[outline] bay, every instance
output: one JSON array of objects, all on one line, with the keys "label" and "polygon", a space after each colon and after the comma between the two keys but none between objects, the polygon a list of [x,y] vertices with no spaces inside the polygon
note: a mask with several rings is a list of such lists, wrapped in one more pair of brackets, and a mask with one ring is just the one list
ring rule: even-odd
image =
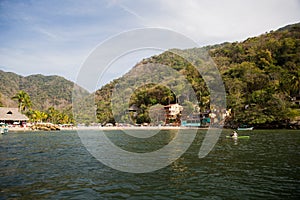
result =
[{"label": "bay", "polygon": [[[104,165],[92,156],[83,145],[76,131],[44,132],[31,132],[11,133],[0,136],[0,199],[225,199],[296,199],[300,197],[300,132],[295,130],[259,130],[239,132],[240,135],[249,135],[251,139],[242,139],[234,140],[224,138],[231,132],[224,129],[213,150],[203,159],[198,159],[198,153],[203,139],[206,134],[206,130],[199,130],[194,141],[188,150],[177,160],[165,168],[149,173],[136,174],[121,172],[110,168]],[[134,139],[117,130],[106,132],[110,140],[125,150],[136,152],[148,152],[161,148],[170,142],[174,136],[174,131],[163,131],[159,134],[148,139]],[[187,135],[189,130],[185,130]]]}]

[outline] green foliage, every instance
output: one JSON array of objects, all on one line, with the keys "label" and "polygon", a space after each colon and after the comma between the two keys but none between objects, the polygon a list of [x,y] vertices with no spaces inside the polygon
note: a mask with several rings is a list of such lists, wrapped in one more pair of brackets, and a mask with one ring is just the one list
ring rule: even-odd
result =
[{"label": "green foliage", "polygon": [[71,107],[65,109],[61,111],[57,110],[53,107],[48,108],[46,111],[34,110],[31,109],[31,103],[30,96],[25,92],[21,90],[15,96],[11,97],[18,102],[19,108],[20,111],[24,112],[27,110],[26,114],[29,118],[31,122],[50,122],[56,124],[70,124],[74,123],[74,121]]},{"label": "green foliage", "polygon": [[28,115],[31,122],[45,122],[45,121],[47,118],[48,117],[47,113],[43,112],[44,111],[34,110],[29,110],[31,111],[27,112],[27,116]]},{"label": "green foliage", "polygon": [[72,110],[71,107],[65,109],[61,111],[57,110],[53,107],[51,107],[46,110],[47,111],[34,110],[30,110],[26,112],[26,114],[31,122],[50,122],[54,124],[74,124],[75,122],[73,118]]},{"label": "green foliage", "polygon": [[2,98],[2,94],[0,92],[0,107],[3,107]]},{"label": "green foliage", "polygon": [[74,124],[75,122],[73,117],[72,108],[73,107],[69,107],[61,111],[57,110],[53,107],[49,107],[46,112],[45,112],[47,116],[46,119],[49,122],[56,124]]},{"label": "green foliage", "polygon": [[234,117],[232,120],[239,123],[258,125],[263,124],[274,124],[292,120],[297,116],[297,112],[291,111],[291,106],[296,106],[291,103],[291,98],[300,95],[300,61],[299,57],[300,47],[300,24],[296,24],[271,33],[265,34],[258,37],[250,38],[245,41],[240,43],[226,44],[218,48],[210,49],[211,55],[216,62],[222,74],[228,95],[227,98],[228,107],[234,109]]},{"label": "green foliage", "polygon": [[[187,113],[191,112],[198,106],[200,110],[204,111],[210,108],[209,92],[203,78],[195,68],[194,66],[201,66],[204,70],[206,65],[205,59],[197,57],[204,51],[209,51],[210,55],[215,62],[222,76],[225,85],[227,96],[227,106],[233,110],[233,117],[230,119],[232,123],[242,124],[251,124],[256,125],[280,123],[292,120],[299,116],[299,107],[291,102],[291,98],[300,95],[300,24],[295,24],[283,28],[257,37],[250,38],[242,42],[228,43],[200,48],[167,51],[159,55],[145,59],[136,65],[132,70],[136,70],[136,76],[139,76],[137,67],[143,66],[146,68],[152,64],[158,64],[171,67],[187,78],[196,93],[199,105],[189,101],[190,94],[184,92],[181,80],[177,77],[171,77],[166,73],[159,73],[151,77],[146,75],[141,78],[143,82],[147,83],[147,80],[159,80],[158,77],[165,77],[165,80],[175,80],[176,84],[176,88],[180,91],[180,95],[176,95],[164,88],[154,84],[149,84],[134,91],[124,89],[124,93],[131,94],[130,105],[138,105],[139,111],[135,119],[138,123],[146,122],[150,121],[149,112],[149,108],[156,104],[164,105],[177,101],[184,106]],[[97,117],[100,122],[114,121],[110,107],[110,100],[112,89],[116,86],[117,82],[126,76],[116,80],[100,89],[96,92],[97,112]],[[188,58],[194,58],[193,64],[176,54],[176,51]],[[128,86],[138,80],[128,80]],[[205,74],[214,73],[206,70]]]},{"label": "green foliage", "polygon": [[18,103],[19,110],[20,112],[24,112],[27,108],[27,110],[30,109],[31,109],[32,104],[30,98],[30,96],[25,92],[21,90],[16,94],[16,95],[12,97],[12,99],[17,101]]},{"label": "green foliage", "polygon": [[[4,106],[8,106],[17,105],[11,99],[12,95],[13,96],[21,90],[26,92],[30,97],[32,104],[32,109],[42,110],[44,111],[52,106],[58,109],[63,109],[70,106],[72,102],[72,92],[74,87],[74,83],[65,79],[65,78],[57,76],[32,75],[25,77],[9,72],[5,72],[0,69],[0,79],[2,83],[0,85],[0,89],[2,96]],[[89,93],[82,89],[81,89],[82,92]]]},{"label": "green foliage", "polygon": [[[204,51],[208,51],[218,68],[224,82],[227,95],[227,107],[232,109],[233,116],[230,120],[231,123],[259,125],[268,124],[278,124],[299,118],[299,105],[295,104],[290,100],[300,95],[300,24],[294,24],[272,32],[248,39],[242,42],[237,42],[184,50],[173,49],[152,57],[144,59],[125,75],[104,86],[93,94],[96,102],[90,102],[86,99],[82,99],[81,103],[75,106],[78,111],[76,118],[81,122],[88,124],[95,121],[93,117],[96,111],[97,121],[104,124],[109,123],[115,123],[115,119],[125,120],[132,119],[136,123],[152,122],[158,124],[162,117],[156,117],[154,113],[162,111],[161,106],[177,102],[184,106],[183,116],[193,112],[204,111],[210,108],[210,94],[205,80],[213,83],[214,79],[207,79],[210,75],[218,72],[210,71],[206,58],[202,56]],[[71,110],[73,83],[57,76],[49,76],[35,75],[24,77],[11,73],[0,71],[1,82],[0,89],[2,96],[0,103],[5,105],[13,95],[22,111],[26,111],[33,121],[47,121],[55,123],[75,123]],[[129,108],[123,108],[123,99],[116,100],[116,105],[123,113],[112,113],[112,93],[117,87],[121,87],[120,96],[130,96],[129,106],[134,105],[138,106],[138,111],[124,116],[124,112]],[[187,80],[195,92],[198,103],[191,101],[193,93],[185,89],[183,79]],[[177,73],[171,73],[167,70],[163,70],[158,73],[149,73],[157,66],[170,68]],[[202,68],[201,75],[194,66]],[[133,89],[129,86],[136,85],[140,86]],[[160,105],[160,109],[154,109],[156,105]],[[88,95],[85,90],[80,91]],[[184,55],[185,59],[178,55]],[[94,106],[97,108],[88,109]],[[189,58],[193,61],[188,62]]]},{"label": "green foliage", "polygon": [[136,123],[140,124],[145,123],[150,123],[151,119],[149,115],[149,109],[151,106],[158,105],[167,105],[171,103],[175,103],[176,97],[174,93],[169,89],[167,87],[155,84],[148,84],[150,85],[145,85],[135,90],[131,97],[129,105],[135,105],[139,108],[138,112],[137,110]]},{"label": "green foliage", "polygon": [[114,124],[115,122],[111,108],[111,94],[114,87],[118,80],[116,80],[104,86],[99,90],[98,89],[95,93],[95,100],[97,108],[96,111],[97,121],[103,124],[112,123]]},{"label": "green foliage", "polygon": [[171,103],[175,103],[175,95],[171,90],[164,86],[154,84],[150,84],[139,88],[135,90],[131,97],[130,104],[131,105],[135,104],[135,105],[139,107],[142,105],[151,106],[157,104],[167,105]]}]

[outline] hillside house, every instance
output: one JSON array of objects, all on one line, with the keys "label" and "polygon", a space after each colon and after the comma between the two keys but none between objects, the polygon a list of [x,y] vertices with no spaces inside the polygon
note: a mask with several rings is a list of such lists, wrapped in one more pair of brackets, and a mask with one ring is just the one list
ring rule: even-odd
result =
[{"label": "hillside house", "polygon": [[166,125],[179,126],[181,125],[181,115],[183,108],[183,107],[178,104],[169,104],[171,105],[164,106],[164,107],[166,114],[165,123]]}]

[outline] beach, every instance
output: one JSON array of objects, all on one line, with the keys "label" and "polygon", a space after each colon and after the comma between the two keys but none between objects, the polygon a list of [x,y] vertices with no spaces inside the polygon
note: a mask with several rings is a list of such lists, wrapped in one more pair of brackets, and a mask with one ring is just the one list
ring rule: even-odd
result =
[{"label": "beach", "polygon": [[[188,127],[170,126],[132,126],[125,127],[111,126],[107,127],[97,126],[82,126],[76,127],[60,127],[60,131],[66,131],[71,130],[69,131],[78,130],[108,130],[106,131],[115,130],[169,130],[188,129],[208,129],[206,128],[194,128]],[[34,131],[30,128],[32,127],[24,127],[17,126],[13,127],[9,127],[9,132],[23,132]]]}]

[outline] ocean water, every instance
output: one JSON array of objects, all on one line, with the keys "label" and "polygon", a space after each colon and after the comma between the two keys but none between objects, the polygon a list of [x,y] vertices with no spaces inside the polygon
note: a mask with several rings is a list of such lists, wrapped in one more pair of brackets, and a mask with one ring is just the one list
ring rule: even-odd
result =
[{"label": "ocean water", "polygon": [[[214,148],[205,158],[199,159],[198,154],[201,143],[206,133],[206,130],[199,130],[194,141],[187,151],[177,160],[168,166],[154,172],[137,174],[118,171],[103,164],[91,155],[82,143],[76,131],[11,133],[0,136],[0,199],[296,199],[300,197],[300,132],[291,130],[259,130],[239,132],[240,135],[249,135],[251,139],[226,139],[225,136],[230,134],[229,130],[224,130]],[[145,152],[154,151],[168,144],[174,138],[174,130],[162,131],[157,135],[147,139],[143,138],[135,139],[126,135],[121,131],[106,131],[108,138],[114,143],[125,150],[136,152]],[[185,134],[190,134],[187,129]]]}]

